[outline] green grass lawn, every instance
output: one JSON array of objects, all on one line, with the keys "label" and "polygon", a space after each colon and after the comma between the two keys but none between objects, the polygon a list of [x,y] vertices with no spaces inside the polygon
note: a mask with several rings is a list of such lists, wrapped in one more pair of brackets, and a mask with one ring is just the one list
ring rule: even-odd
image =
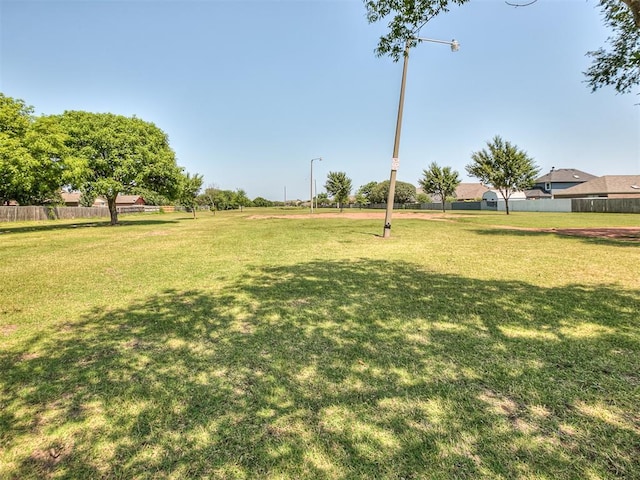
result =
[{"label": "green grass lawn", "polygon": [[634,226],[638,215],[542,214],[467,214],[434,221],[394,217],[392,239],[381,239],[383,220],[304,218],[249,218],[266,211],[202,213],[196,221],[185,214],[123,216],[121,225],[109,228],[103,220],[0,224],[0,479],[154,478],[431,479],[470,478],[577,479],[640,478],[640,243],[594,240],[506,229],[502,227]]}]

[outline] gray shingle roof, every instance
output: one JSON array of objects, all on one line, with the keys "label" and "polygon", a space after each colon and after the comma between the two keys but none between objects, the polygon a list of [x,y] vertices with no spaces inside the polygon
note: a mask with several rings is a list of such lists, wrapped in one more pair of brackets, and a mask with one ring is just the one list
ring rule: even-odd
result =
[{"label": "gray shingle roof", "polygon": [[575,186],[555,193],[556,197],[562,196],[589,195],[631,194],[640,195],[640,175],[606,175]]},{"label": "gray shingle roof", "polygon": [[489,188],[479,183],[460,183],[456,189],[456,199],[461,200],[472,200],[477,198],[481,198],[484,193],[489,190]]},{"label": "gray shingle roof", "polygon": [[563,168],[561,169],[555,169],[552,174],[550,172],[536,179],[534,183],[543,183],[547,182],[562,183],[586,182],[599,177],[576,169],[567,169]]}]

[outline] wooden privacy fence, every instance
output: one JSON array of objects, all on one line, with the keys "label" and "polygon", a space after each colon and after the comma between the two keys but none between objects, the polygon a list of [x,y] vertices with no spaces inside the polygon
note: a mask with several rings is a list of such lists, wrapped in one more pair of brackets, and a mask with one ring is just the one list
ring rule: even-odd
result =
[{"label": "wooden privacy fence", "polygon": [[595,198],[591,199],[571,199],[572,207],[572,212],[616,213],[640,213],[640,198],[613,198],[609,199],[603,198]]},{"label": "wooden privacy fence", "polygon": [[102,217],[109,217],[109,209],[105,207],[65,207],[43,206],[0,206],[0,222],[23,221],[31,221],[61,219],[89,218]]},{"label": "wooden privacy fence", "polygon": [[[91,218],[111,217],[108,207],[82,207],[28,206],[0,206],[0,222],[49,220],[62,219]],[[171,206],[136,205],[134,206],[121,206],[116,208],[119,214],[136,213],[154,213],[170,211],[176,211],[176,206]]]}]

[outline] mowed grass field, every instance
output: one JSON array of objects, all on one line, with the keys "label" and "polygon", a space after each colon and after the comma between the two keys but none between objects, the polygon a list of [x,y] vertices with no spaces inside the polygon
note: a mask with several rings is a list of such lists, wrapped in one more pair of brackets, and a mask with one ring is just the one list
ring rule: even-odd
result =
[{"label": "mowed grass field", "polygon": [[640,478],[640,242],[575,238],[506,227],[639,226],[639,215],[499,213],[436,214],[430,221],[395,214],[391,239],[381,239],[383,220],[343,218],[264,217],[285,212],[254,209],[243,212],[201,213],[196,221],[187,214],[121,216],[121,226],[109,227],[101,220],[0,224],[0,479],[172,479],[195,478],[228,479],[454,479],[577,479]]}]

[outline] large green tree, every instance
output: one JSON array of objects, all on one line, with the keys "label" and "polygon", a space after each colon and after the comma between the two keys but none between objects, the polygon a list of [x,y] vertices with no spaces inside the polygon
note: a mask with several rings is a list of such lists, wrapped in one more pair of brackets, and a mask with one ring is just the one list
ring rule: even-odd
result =
[{"label": "large green tree", "polygon": [[208,206],[211,211],[215,213],[215,193],[217,189],[214,185],[210,185],[205,188],[204,192],[200,193],[197,198],[198,204],[204,206]]},{"label": "large green tree", "polygon": [[[595,90],[606,85],[612,85],[618,93],[625,93],[640,84],[640,0],[598,0],[598,4],[602,10],[605,25],[611,29],[613,34],[608,40],[611,50],[602,49],[587,54],[594,60],[591,66],[585,73],[588,84]],[[388,33],[381,36],[375,52],[379,56],[389,56],[397,61],[403,56],[405,45],[414,46],[417,42],[411,39],[417,35],[421,27],[438,15],[446,12],[453,6],[463,5],[471,0],[364,0],[368,22],[373,23],[387,20]],[[530,5],[537,0],[515,0],[504,3],[514,6]]]},{"label": "large green tree", "polygon": [[217,210],[225,210],[232,209],[236,208],[235,197],[235,192],[231,190],[217,190],[214,198]]},{"label": "large green tree", "polygon": [[215,186],[212,185],[207,187],[202,194],[198,196],[198,200],[201,205],[208,205],[215,214],[215,210],[225,210],[233,208],[236,206],[235,199],[235,192],[228,190],[222,190]]},{"label": "large green tree", "polygon": [[[413,203],[416,199],[416,188],[413,184],[406,182],[396,181],[394,196],[394,203],[401,204]],[[378,183],[372,191],[370,196],[372,203],[386,203],[389,190],[389,180],[385,180],[385,181]]]},{"label": "large green tree", "polygon": [[356,201],[359,205],[363,206],[368,204],[373,203],[372,198],[372,194],[378,183],[374,181],[371,181],[359,187],[359,188],[356,192]]},{"label": "large green tree", "polygon": [[240,209],[242,211],[244,207],[251,206],[252,203],[243,189],[238,189],[234,192],[233,201],[235,205],[237,205]]},{"label": "large green tree", "polygon": [[262,197],[255,197],[252,202],[254,207],[269,207],[273,206],[274,202],[270,200],[266,199]]},{"label": "large green tree", "polygon": [[352,187],[352,180],[347,176],[345,172],[329,172],[327,178],[325,185],[325,188],[328,193],[334,197],[334,199],[338,204],[342,213],[344,204],[348,202]]},{"label": "large green tree", "polygon": [[316,198],[317,204],[321,206],[325,206],[330,205],[330,200],[327,193],[323,192],[318,194],[317,193]]},{"label": "large green tree", "polygon": [[106,198],[110,213],[112,226],[118,222],[116,203],[116,195],[132,193],[139,188],[148,189],[174,199],[179,193],[182,171],[176,164],[175,154],[170,147],[167,135],[154,124],[135,117],[128,117],[107,113],[94,113],[79,111],[67,111],[57,118],[67,136],[67,146],[74,157],[84,164],[84,174],[73,183],[76,188],[88,188],[97,195],[102,195]]},{"label": "large green tree", "polygon": [[5,204],[12,200],[20,202],[26,197],[30,182],[30,171],[33,167],[33,159],[24,142],[26,134],[32,120],[33,108],[28,106],[21,100],[8,97],[0,93],[0,204]]},{"label": "large green tree", "polygon": [[32,107],[26,105],[24,101],[6,96],[0,92],[0,205],[14,200],[23,205],[49,203],[59,200],[59,191],[64,184],[69,181],[74,172],[72,164],[67,156],[64,142],[65,136],[55,121],[48,117],[34,117]]},{"label": "large green tree", "polygon": [[472,163],[466,166],[467,172],[480,180],[483,184],[488,185],[499,191],[505,202],[506,213],[509,214],[509,199],[514,192],[524,190],[532,187],[539,172],[534,162],[525,152],[509,142],[505,142],[500,136],[495,136],[491,141],[486,143],[488,148],[472,153]]},{"label": "large green tree", "polygon": [[424,192],[437,195],[441,198],[443,212],[445,212],[446,198],[454,195],[457,188],[461,181],[458,172],[449,167],[440,167],[433,161],[427,169],[423,169],[423,177],[418,180],[419,185],[423,188]]},{"label": "large green tree", "polygon": [[196,217],[196,213],[197,199],[203,183],[203,176],[198,174],[191,175],[190,173],[186,173],[180,180],[180,190],[179,199],[182,205],[192,210],[194,220]]}]

